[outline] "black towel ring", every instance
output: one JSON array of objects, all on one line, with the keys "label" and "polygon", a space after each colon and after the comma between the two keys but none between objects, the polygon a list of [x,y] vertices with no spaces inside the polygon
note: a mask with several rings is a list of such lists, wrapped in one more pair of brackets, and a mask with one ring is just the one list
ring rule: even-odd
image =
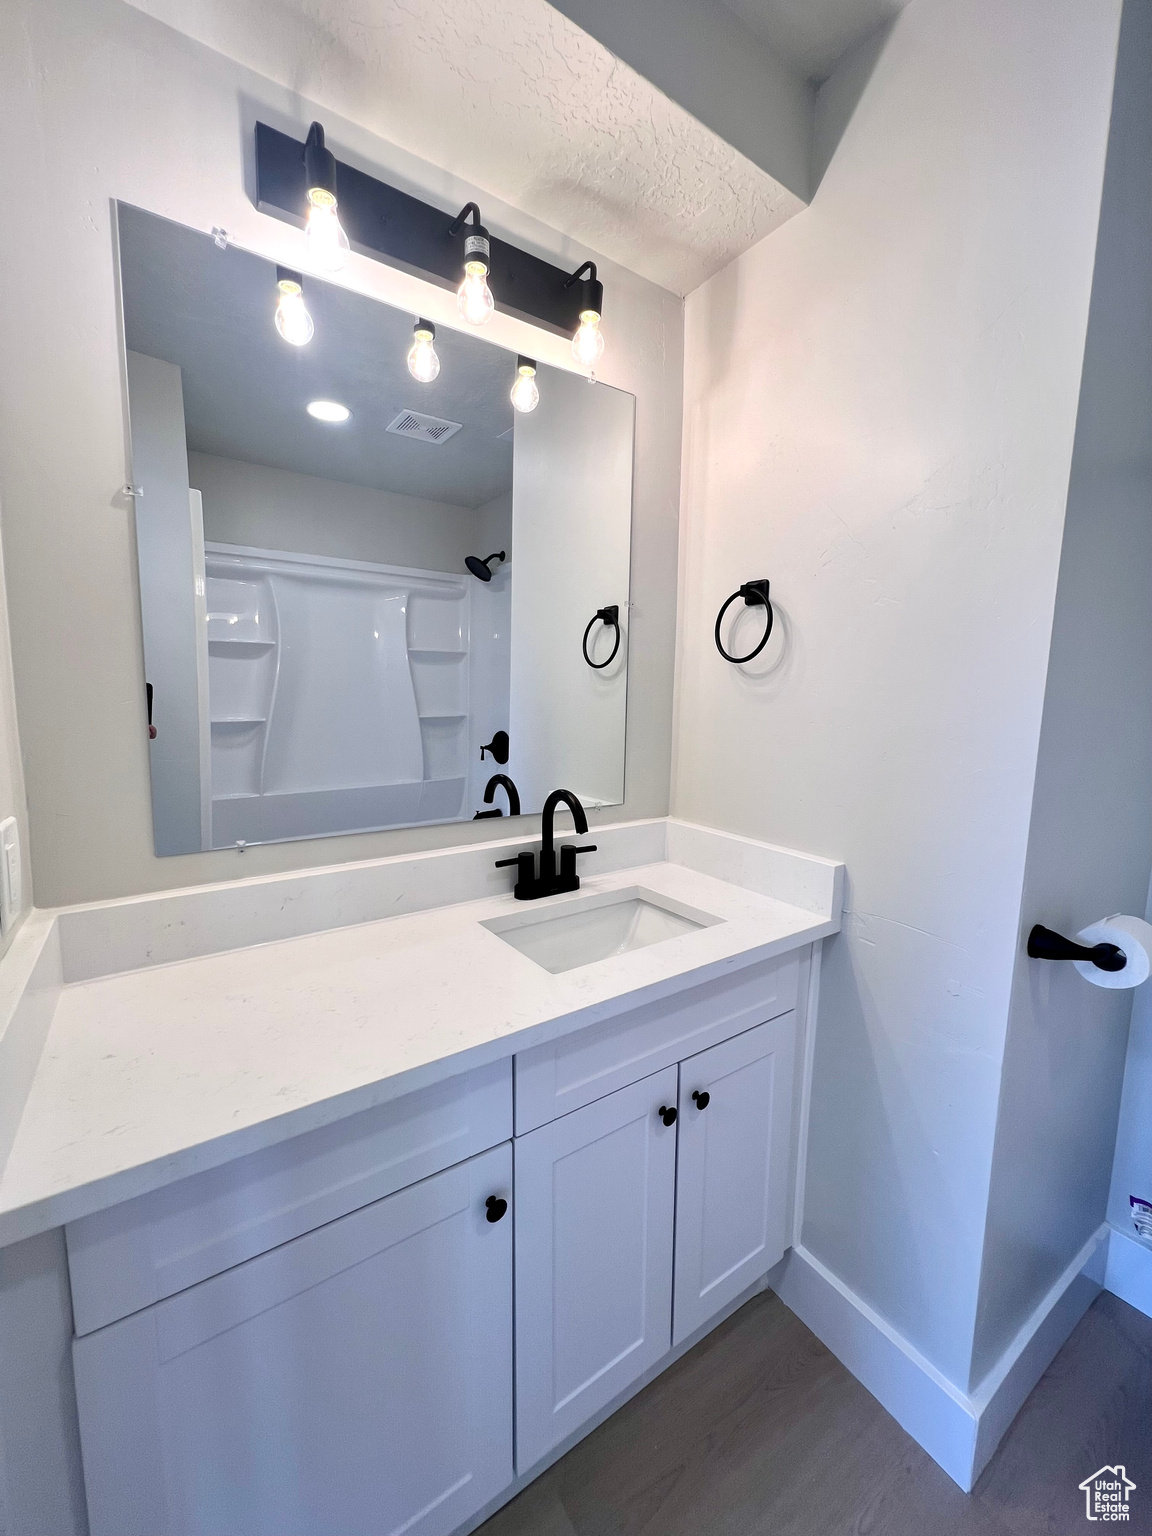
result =
[{"label": "black towel ring", "polygon": [[[621,634],[618,605],[611,605],[597,610],[585,629],[582,644],[583,655],[586,662],[591,668],[598,670],[605,668],[616,658],[621,642]],[[612,626],[615,631],[615,642],[608,658],[600,663],[593,662],[588,651],[588,639],[593,627],[598,620],[606,626]]]},{"label": "black towel ring", "polygon": [[[769,579],[746,582],[723,603],[717,616],[714,633],[715,643],[720,655],[728,662],[739,665],[754,659],[764,648],[772,632],[774,615],[769,598]],[[746,606],[765,606],[767,618],[765,631],[758,644],[746,656],[733,656],[724,647],[721,640],[721,623],[729,607],[739,598],[743,598]]]}]

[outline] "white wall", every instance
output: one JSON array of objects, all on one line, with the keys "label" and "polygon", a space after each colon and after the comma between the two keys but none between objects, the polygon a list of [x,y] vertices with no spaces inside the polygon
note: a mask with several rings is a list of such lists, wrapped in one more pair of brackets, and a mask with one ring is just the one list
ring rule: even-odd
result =
[{"label": "white wall", "polygon": [[0,1536],[87,1536],[88,1529],[71,1358],[72,1317],[64,1234],[58,1229],[0,1249],[0,1337],[4,1342],[3,1368],[0,1372]]},{"label": "white wall", "polygon": [[[33,894],[27,804],[18,727],[12,663],[3,549],[0,546],[0,820],[12,814],[16,817],[20,834],[23,906],[25,911],[33,904]],[[6,950],[18,925],[14,924],[0,939],[0,956]],[[0,527],[3,523],[3,505],[0,499]]]},{"label": "white wall", "polygon": [[[1102,232],[1111,230],[1112,238],[1098,259],[1098,270],[1105,254],[1115,272],[1115,301],[1108,313],[1110,324],[1107,336],[1115,360],[1111,390],[1100,398],[1097,437],[1107,431],[1108,458],[1096,474],[1097,481],[1113,480],[1113,497],[1129,506],[1142,534],[1152,523],[1152,287],[1147,276],[1152,255],[1152,181],[1147,174],[1152,148],[1152,0],[1127,0],[1124,17],[1122,65],[1117,84],[1117,120],[1123,108],[1123,135],[1115,121],[1109,152],[1109,184],[1115,183],[1115,197],[1106,195]],[[1152,1202],[1152,987],[1144,986],[1133,995],[1131,1023],[1108,1215],[1114,1227],[1139,1241],[1131,1219],[1130,1195]],[[1134,628],[1131,665],[1110,657],[1110,669],[1138,689],[1147,669],[1148,641]],[[1152,774],[1145,773],[1132,819],[1135,848],[1152,812]],[[1143,617],[1150,609],[1147,585],[1141,595]],[[1138,739],[1147,721],[1136,720],[1133,725]],[[1143,910],[1136,904],[1124,910]]]},{"label": "white wall", "polygon": [[190,482],[203,493],[206,540],[424,569],[461,572],[465,555],[471,552],[480,511],[440,502],[387,492],[190,451],[188,457]]},{"label": "white wall", "polygon": [[[249,193],[252,124],[257,115],[302,137],[312,116],[322,116],[335,151],[444,205],[459,208],[476,190],[181,35],[119,0],[3,0],[0,60],[0,122],[12,162],[30,166],[24,216],[0,229],[0,330],[6,341],[0,377],[0,473],[16,685],[28,783],[38,901],[47,905],[497,836],[493,823],[383,833],[160,860],[153,854],[131,507],[119,493],[127,477],[122,369],[113,264],[112,198],[118,197],[206,231],[216,224],[268,259],[301,265],[301,233],[254,210]],[[666,810],[670,752],[681,409],[682,306],[672,295],[604,261],[610,347],[600,375],[638,397],[630,711],[627,815],[655,815]],[[342,281],[449,327],[458,322],[453,294],[368,259],[353,255]],[[598,254],[486,197],[488,227],[564,265]],[[572,365],[567,341],[498,314],[488,328],[494,342],[562,367]],[[340,92],[339,53],[324,64],[328,86]]]},{"label": "white wall", "polygon": [[[480,748],[492,740],[496,731],[509,729],[510,712],[512,557],[512,494],[511,489],[476,509],[473,553],[483,559],[490,554],[504,550],[506,562],[494,565],[491,582],[470,581],[470,703],[469,780],[464,814],[486,808],[482,796],[492,773],[509,772],[512,765],[498,765],[490,755],[480,759]],[[503,792],[497,792],[494,802],[507,815],[508,805]]]},{"label": "white wall", "polygon": [[137,554],[140,568],[143,641],[147,657],[146,678],[154,687],[153,721],[157,734],[149,743],[150,778],[157,853],[170,854],[202,845],[201,752],[196,594],[194,588],[196,540],[190,513],[189,481],[181,371],[175,364],[129,351],[126,364],[132,403],[132,478],[142,490],[136,509]]},{"label": "white wall", "polygon": [[[624,799],[624,741],[628,687],[629,509],[633,482],[633,400],[627,394],[549,370],[536,409],[516,421],[513,499],[514,578],[512,592],[511,701],[512,771],[525,804],[538,809],[552,788],[565,787],[587,804],[617,805]],[[585,629],[599,608],[618,606],[622,642],[610,665],[598,669],[585,663],[582,646]],[[597,622],[588,638],[589,654],[600,663],[613,653],[613,629]]]},{"label": "white wall", "polygon": [[1152,860],[1152,178],[1152,3],[1127,0],[1123,19],[1090,311],[1025,872],[1021,930],[1004,1058],[972,1376],[978,1382],[1105,1217],[1133,993],[1092,988],[1070,967],[1028,961],[1022,945],[1035,920],[1068,934],[1114,912],[1144,914]]},{"label": "white wall", "polygon": [[[686,399],[675,814],[846,860],[850,880],[844,932],[826,946],[813,1077],[803,1244],[956,1384],[968,1381],[999,1086],[1104,163],[1120,4],[1062,0],[914,0],[885,41],[810,208],[689,297],[686,314]],[[742,671],[721,662],[711,640],[718,605],[743,579],[771,578],[778,628],[761,660]],[[824,110],[861,82],[850,60],[824,89]]]}]

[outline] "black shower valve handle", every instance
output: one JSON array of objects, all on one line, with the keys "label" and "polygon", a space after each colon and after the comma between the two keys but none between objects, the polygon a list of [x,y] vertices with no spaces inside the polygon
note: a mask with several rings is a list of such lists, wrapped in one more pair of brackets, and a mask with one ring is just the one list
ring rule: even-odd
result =
[{"label": "black shower valve handle", "polygon": [[499,765],[507,764],[510,752],[510,739],[507,731],[497,730],[489,743],[481,745],[480,752],[481,762],[489,752]]}]

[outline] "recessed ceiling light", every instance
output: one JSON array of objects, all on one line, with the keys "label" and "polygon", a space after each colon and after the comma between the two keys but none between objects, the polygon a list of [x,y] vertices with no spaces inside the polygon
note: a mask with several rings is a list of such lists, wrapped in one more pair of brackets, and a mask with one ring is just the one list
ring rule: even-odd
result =
[{"label": "recessed ceiling light", "polygon": [[348,407],[338,402],[327,400],[315,400],[308,403],[306,408],[309,415],[320,421],[333,424],[346,422],[350,417],[351,413]]}]

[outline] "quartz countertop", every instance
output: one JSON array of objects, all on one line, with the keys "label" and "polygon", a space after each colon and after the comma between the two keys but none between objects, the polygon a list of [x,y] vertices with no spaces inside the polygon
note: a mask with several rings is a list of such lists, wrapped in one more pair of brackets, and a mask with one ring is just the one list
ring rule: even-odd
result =
[{"label": "quartz countertop", "polygon": [[[506,894],[62,984],[0,1184],[0,1243],[62,1223],[622,1011],[813,942],[837,930],[840,912],[816,912],[665,860],[585,878],[580,896],[641,887],[722,920],[702,929],[554,975],[482,926],[483,920],[531,910]],[[571,896],[531,904],[541,912]]]}]

